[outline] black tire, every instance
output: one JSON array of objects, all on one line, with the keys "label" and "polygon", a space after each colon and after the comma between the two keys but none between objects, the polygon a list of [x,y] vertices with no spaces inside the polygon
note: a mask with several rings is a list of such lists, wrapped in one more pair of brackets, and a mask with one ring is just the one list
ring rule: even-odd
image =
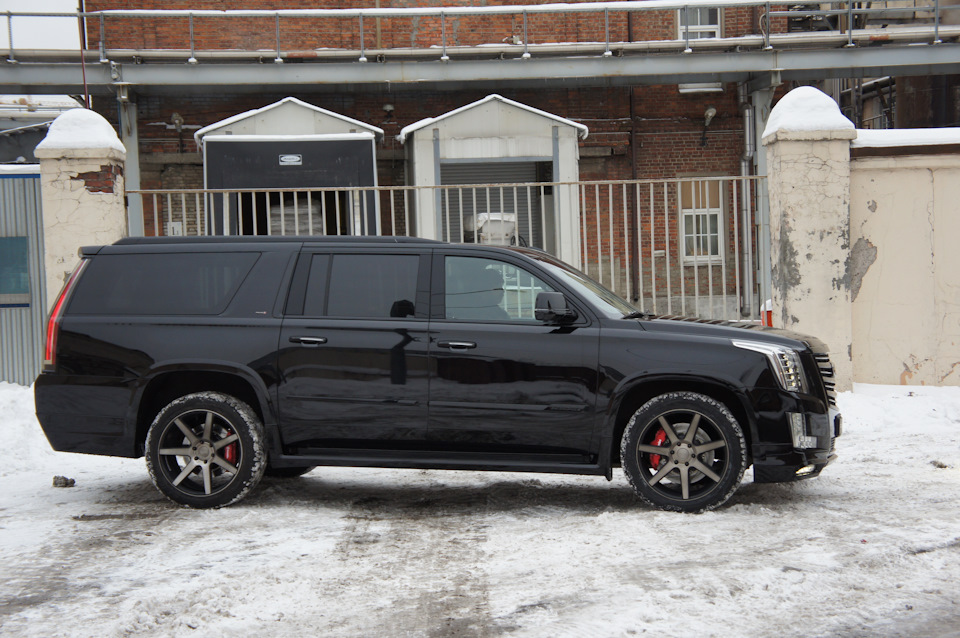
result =
[{"label": "black tire", "polygon": [[232,396],[215,392],[201,392],[180,397],[163,408],[152,423],[146,438],[146,456],[147,468],[154,483],[163,494],[176,503],[196,508],[218,508],[237,502],[246,496],[260,481],[266,468],[266,454],[264,449],[262,424],[250,407]]},{"label": "black tire", "polygon": [[299,477],[313,470],[317,466],[295,467],[273,467],[268,465],[264,474],[268,477],[284,479],[290,479]]},{"label": "black tire", "polygon": [[699,512],[713,509],[725,503],[740,485],[747,464],[746,441],[741,427],[726,406],[709,397],[691,392],[670,392],[649,401],[633,414],[625,429],[621,444],[622,465],[629,482],[643,501],[657,508],[670,511]]}]

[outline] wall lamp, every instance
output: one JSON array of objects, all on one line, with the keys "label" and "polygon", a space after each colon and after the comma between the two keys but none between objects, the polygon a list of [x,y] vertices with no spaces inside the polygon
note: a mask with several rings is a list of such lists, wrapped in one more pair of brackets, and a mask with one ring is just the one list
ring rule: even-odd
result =
[{"label": "wall lamp", "polygon": [[707,129],[717,114],[716,108],[712,106],[708,106],[704,113],[704,122],[701,140],[701,146],[706,148],[707,142],[706,137],[707,133]]}]

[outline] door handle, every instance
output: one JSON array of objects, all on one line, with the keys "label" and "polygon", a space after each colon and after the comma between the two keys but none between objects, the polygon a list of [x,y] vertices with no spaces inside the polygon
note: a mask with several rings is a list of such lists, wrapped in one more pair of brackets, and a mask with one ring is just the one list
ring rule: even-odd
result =
[{"label": "door handle", "polygon": [[288,338],[291,343],[297,343],[309,347],[315,347],[326,343],[327,339],[323,337],[293,336]]},{"label": "door handle", "polygon": [[475,342],[461,341],[440,341],[437,343],[438,347],[447,348],[454,350],[463,350],[476,348],[477,344]]}]

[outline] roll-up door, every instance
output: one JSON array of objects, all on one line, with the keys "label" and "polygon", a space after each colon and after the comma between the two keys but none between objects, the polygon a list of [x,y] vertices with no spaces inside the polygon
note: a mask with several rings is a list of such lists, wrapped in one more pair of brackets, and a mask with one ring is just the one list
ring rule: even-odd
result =
[{"label": "roll-up door", "polygon": [[480,239],[476,221],[487,219],[501,219],[501,214],[514,215],[517,225],[511,242],[544,248],[543,226],[552,227],[552,206],[544,206],[544,188],[535,184],[544,173],[549,174],[549,162],[483,162],[441,163],[441,185],[465,185],[461,188],[441,189],[438,195],[441,220],[442,239],[454,242],[473,242]]}]

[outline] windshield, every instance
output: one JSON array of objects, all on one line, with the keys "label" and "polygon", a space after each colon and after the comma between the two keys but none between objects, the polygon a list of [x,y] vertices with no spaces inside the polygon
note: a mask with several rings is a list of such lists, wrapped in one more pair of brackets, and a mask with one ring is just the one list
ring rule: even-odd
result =
[{"label": "windshield", "polygon": [[546,254],[524,250],[524,254],[536,260],[551,274],[585,298],[600,312],[610,318],[621,318],[631,313],[638,312],[637,308],[575,268]]}]

